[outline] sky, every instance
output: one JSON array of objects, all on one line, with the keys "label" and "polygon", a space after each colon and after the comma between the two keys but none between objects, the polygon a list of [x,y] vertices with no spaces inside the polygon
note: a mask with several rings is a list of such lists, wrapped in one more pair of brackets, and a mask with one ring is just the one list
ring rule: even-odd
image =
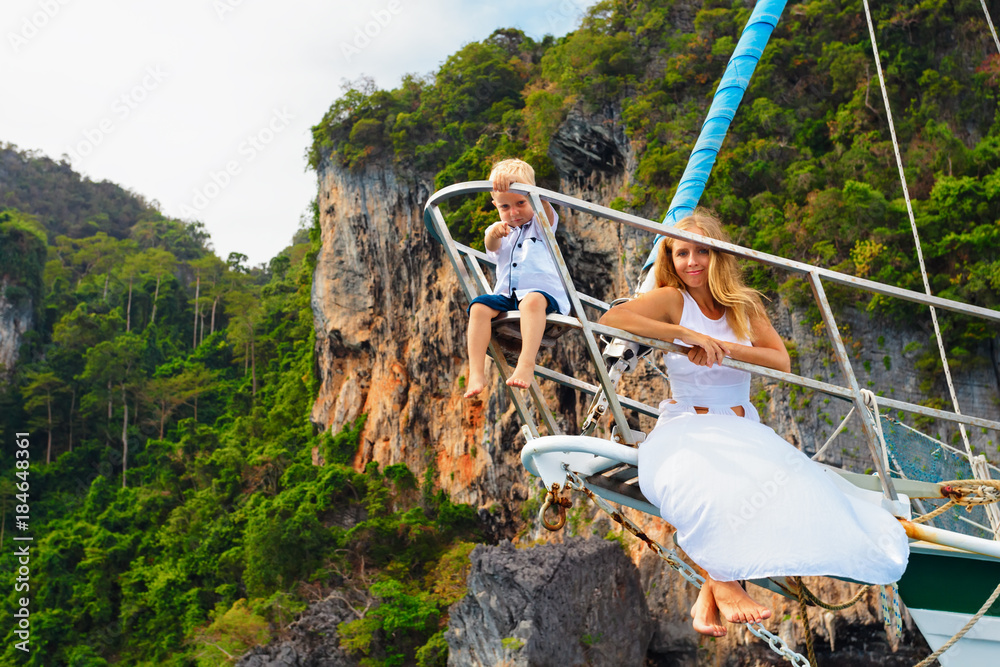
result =
[{"label": "sky", "polygon": [[589,0],[513,0],[492,4],[467,0],[145,0],[4,0],[0,15],[0,77],[7,92],[0,108],[0,142],[68,161],[74,169],[92,181],[110,180],[155,203],[165,216],[205,223],[217,255],[225,259],[231,251],[247,255],[251,266],[266,262],[288,244],[316,194],[316,173],[307,170],[305,154],[311,142],[311,130],[342,91],[342,84],[369,75],[381,89],[397,88],[403,74],[429,75],[464,44],[484,39],[499,27],[517,27],[538,40],[546,34],[560,36],[576,28]]}]

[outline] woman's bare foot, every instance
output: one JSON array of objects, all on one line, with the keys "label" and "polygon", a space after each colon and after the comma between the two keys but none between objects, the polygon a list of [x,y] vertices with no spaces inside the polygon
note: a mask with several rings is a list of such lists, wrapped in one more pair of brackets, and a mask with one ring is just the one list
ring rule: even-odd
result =
[{"label": "woman's bare foot", "polygon": [[519,364],[512,375],[506,382],[507,386],[522,388],[528,388],[533,380],[534,372],[533,364],[530,369],[522,369]]},{"label": "woman's bare foot", "polygon": [[723,617],[733,623],[750,623],[759,622],[772,616],[771,610],[753,600],[738,582],[734,581],[728,582],[722,582],[711,580],[714,599]]},{"label": "woman's bare foot", "polygon": [[471,398],[481,393],[485,386],[485,375],[483,374],[477,376],[471,373],[470,372],[470,377],[464,397],[465,398]]},{"label": "woman's bare foot", "polygon": [[693,619],[692,625],[696,631],[707,636],[722,637],[727,633],[727,629],[723,626],[719,608],[711,591],[710,579],[706,581],[701,589],[698,597],[690,612]]}]

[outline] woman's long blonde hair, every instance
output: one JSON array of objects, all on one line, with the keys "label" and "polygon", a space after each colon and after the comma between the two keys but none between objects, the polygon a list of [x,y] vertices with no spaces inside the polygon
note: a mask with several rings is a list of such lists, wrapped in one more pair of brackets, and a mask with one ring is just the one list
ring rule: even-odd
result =
[{"label": "woman's long blonde hair", "polygon": [[[715,301],[726,309],[727,321],[738,338],[753,341],[754,336],[750,323],[751,319],[758,317],[767,317],[758,291],[745,285],[736,258],[729,254],[719,252],[709,247],[710,257],[708,276],[708,286]],[[674,240],[666,236],[661,244],[654,267],[658,287],[668,286],[687,291],[686,285],[676,272],[672,256]],[[678,230],[699,229],[705,237],[726,242],[730,241],[719,220],[705,209],[696,209],[694,213],[680,220],[674,228]]]}]

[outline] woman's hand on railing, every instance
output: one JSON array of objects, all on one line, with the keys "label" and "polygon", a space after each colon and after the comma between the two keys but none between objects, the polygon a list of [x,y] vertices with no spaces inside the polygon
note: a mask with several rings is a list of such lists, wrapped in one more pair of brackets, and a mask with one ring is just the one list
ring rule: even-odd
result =
[{"label": "woman's hand on railing", "polygon": [[697,365],[710,367],[716,364],[720,364],[725,357],[729,355],[730,351],[723,343],[704,334],[687,329],[683,329],[679,338],[686,344],[692,346],[688,353],[688,360]]}]

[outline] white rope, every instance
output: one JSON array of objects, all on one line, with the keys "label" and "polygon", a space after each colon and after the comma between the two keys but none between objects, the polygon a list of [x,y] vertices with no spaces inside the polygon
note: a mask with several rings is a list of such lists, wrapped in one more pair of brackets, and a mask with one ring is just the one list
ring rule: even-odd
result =
[{"label": "white rope", "polygon": [[[882,69],[879,52],[868,0],[863,0],[870,37],[890,132],[903,193],[914,239],[925,292],[928,296],[932,294],[927,273],[916,223],[908,190],[906,178],[893,121]],[[955,413],[961,413],[935,309],[933,306],[929,306],[940,356]],[[966,450],[966,455],[972,465],[973,455],[971,445],[964,424],[959,423],[959,428]],[[1000,518],[991,512],[990,519],[995,536],[1000,536]]]},{"label": "white rope", "polygon": [[[889,469],[888,449],[883,434],[876,395],[871,390],[865,389],[860,389],[864,404],[868,409],[872,413],[883,459],[884,468],[887,472]],[[840,432],[844,430],[847,422],[854,413],[855,408],[853,406],[834,432],[824,444],[810,459],[816,460],[829,446]]]},{"label": "white rope", "polygon": [[872,414],[880,446],[883,463],[883,468],[888,476],[889,466],[889,461],[888,448],[884,436],[876,394],[867,389],[860,389],[865,405]]},{"label": "white rope", "polygon": [[993,38],[999,53],[1000,51],[1000,39],[998,39],[997,33],[995,29],[988,10],[984,0],[980,0],[983,10]]},{"label": "white rope", "polygon": [[811,458],[811,460],[818,460],[821,455],[832,443],[837,436],[845,429],[847,422],[854,413],[855,408],[852,406],[850,410],[837,428],[824,444]]},{"label": "white rope", "polygon": [[669,376],[661,370],[657,364],[653,362],[650,358],[653,355],[651,354],[644,356],[646,363],[655,371],[666,381],[669,383]]}]

